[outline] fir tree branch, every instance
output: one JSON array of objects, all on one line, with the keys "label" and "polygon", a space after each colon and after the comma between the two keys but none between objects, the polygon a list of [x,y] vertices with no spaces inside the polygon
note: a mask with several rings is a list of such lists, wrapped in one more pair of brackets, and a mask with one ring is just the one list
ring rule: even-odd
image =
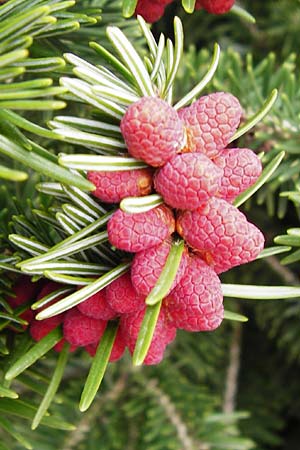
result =
[{"label": "fir tree branch", "polygon": [[273,270],[280,276],[282,280],[286,282],[288,284],[294,285],[299,283],[299,277],[296,276],[290,269],[285,266],[282,266],[279,261],[275,256],[270,256],[264,260],[271,268]]},{"label": "fir tree branch", "polygon": [[231,414],[235,411],[236,397],[238,389],[238,380],[240,364],[241,345],[242,331],[242,325],[239,323],[235,323],[233,330],[230,348],[229,355],[229,365],[227,371],[225,386],[224,400],[223,405],[223,412],[227,414]]},{"label": "fir tree branch", "polygon": [[82,418],[77,425],[76,430],[69,434],[64,443],[62,450],[72,450],[77,449],[80,443],[85,439],[85,435],[89,433],[95,422],[98,418],[101,412],[103,405],[107,402],[116,402],[126,387],[127,381],[127,374],[123,373],[117,381],[112,389],[108,393],[104,394],[96,401],[93,404],[88,411],[84,414]]},{"label": "fir tree branch", "polygon": [[174,404],[169,397],[164,391],[159,388],[157,379],[150,379],[147,383],[147,388],[150,389],[152,394],[154,394],[158,402],[162,407],[167,417],[175,428],[179,439],[182,444],[182,449],[187,450],[210,450],[211,446],[205,443],[195,442],[190,435],[186,425],[182,419]]}]

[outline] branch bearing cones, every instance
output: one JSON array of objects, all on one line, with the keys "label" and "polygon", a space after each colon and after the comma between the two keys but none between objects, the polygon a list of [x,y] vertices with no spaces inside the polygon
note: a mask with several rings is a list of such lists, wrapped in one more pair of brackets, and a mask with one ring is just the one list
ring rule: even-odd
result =
[{"label": "branch bearing cones", "polygon": [[[112,216],[107,227],[109,241],[116,248],[134,254],[130,272],[106,287],[106,299],[120,318],[120,329],[125,337],[126,345],[133,354],[138,334],[145,312],[145,301],[157,283],[167,260],[173,240],[178,234],[185,240],[185,247],[177,273],[169,290],[165,295],[151,345],[144,363],[154,364],[162,360],[164,349],[174,338],[176,329],[181,328],[190,331],[212,331],[221,324],[223,317],[223,298],[218,274],[238,265],[253,261],[264,247],[264,236],[232,203],[236,197],[255,182],[263,170],[260,160],[252,150],[245,148],[227,148],[240,123],[242,111],[239,101],[230,93],[217,92],[202,97],[190,106],[177,111],[161,98],[145,97],[129,106],[121,121],[120,127],[130,156],[146,162],[150,167],[142,170],[147,172],[147,191],[136,195],[141,197],[150,193],[160,194],[164,203],[145,212],[137,213],[124,212],[120,207]],[[104,179],[108,186],[107,172],[97,172],[97,176],[90,172],[87,177],[96,185],[95,196]],[[109,174],[110,187],[118,185],[121,172],[115,171]],[[129,171],[124,180],[134,177],[139,184],[139,169]],[[112,196],[109,203],[113,203],[122,198]],[[129,193],[125,181],[121,191]]]},{"label": "branch bearing cones", "polygon": [[[125,252],[125,257],[133,259],[130,271],[115,279],[109,285],[65,313],[42,321],[36,320],[34,316],[30,318],[29,330],[34,340],[39,340],[57,326],[62,326],[63,338],[54,348],[60,352],[65,341],[69,343],[71,350],[81,347],[93,356],[110,320],[119,320],[119,327],[109,361],[119,360],[126,347],[133,354],[147,307],[147,299],[160,282],[160,278],[167,264],[173,243],[180,237],[184,240],[184,249],[177,270],[161,301],[161,306],[150,346],[143,364],[158,364],[162,359],[167,345],[174,340],[178,328],[191,332],[212,331],[223,322],[223,297],[218,274],[237,266],[254,260],[263,248],[264,238],[260,230],[247,219],[232,203],[237,196],[255,182],[262,171],[261,162],[252,150],[244,148],[226,148],[240,124],[242,109],[236,97],[224,92],[217,92],[200,98],[190,106],[177,111],[161,98],[145,97],[129,106],[121,121],[120,125],[129,155],[145,162],[148,166],[142,169],[89,172],[87,176],[95,185],[94,196],[104,202],[115,205],[128,196],[141,197],[151,194],[160,194],[163,203],[144,212],[136,213],[125,212],[119,207],[112,215],[107,225],[108,238],[111,245]],[[55,289],[58,285],[48,282],[38,294],[38,299]]]}]

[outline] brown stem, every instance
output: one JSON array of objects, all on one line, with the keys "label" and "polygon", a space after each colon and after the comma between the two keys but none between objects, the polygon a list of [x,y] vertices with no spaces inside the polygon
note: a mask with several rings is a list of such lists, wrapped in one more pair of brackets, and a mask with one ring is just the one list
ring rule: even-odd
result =
[{"label": "brown stem", "polygon": [[115,401],[121,394],[124,390],[126,385],[127,377],[124,373],[123,377],[122,375],[115,384],[112,390],[111,390],[96,401],[84,415],[78,424],[76,430],[71,433],[66,440],[62,450],[72,450],[77,449],[79,444],[84,440],[85,434],[89,432],[95,421],[99,417],[99,413],[104,403],[108,401]]},{"label": "brown stem", "polygon": [[240,364],[241,341],[242,331],[242,326],[240,323],[236,323],[233,330],[232,341],[231,341],[229,357],[229,364],[227,372],[225,387],[224,399],[223,406],[223,412],[229,414],[235,411],[236,398],[238,385],[238,379]]},{"label": "brown stem", "polygon": [[271,268],[273,270],[281,277],[283,281],[284,281],[288,284],[299,284],[299,279],[290,269],[285,266],[281,265],[278,259],[274,256],[271,256],[267,258],[266,257],[265,261]]},{"label": "brown stem", "polygon": [[207,444],[193,441],[193,440],[189,435],[188,429],[181,417],[175,406],[172,402],[169,396],[159,388],[157,379],[152,379],[146,384],[151,391],[156,397],[159,403],[164,410],[167,417],[176,429],[178,437],[182,445],[182,450],[210,450],[210,446]]}]

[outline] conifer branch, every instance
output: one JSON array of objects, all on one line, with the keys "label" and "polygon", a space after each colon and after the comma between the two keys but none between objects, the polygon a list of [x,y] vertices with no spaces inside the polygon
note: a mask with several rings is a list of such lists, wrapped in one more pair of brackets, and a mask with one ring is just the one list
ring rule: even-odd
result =
[{"label": "conifer branch", "polygon": [[147,388],[155,395],[156,399],[162,407],[166,415],[166,416],[175,428],[180,442],[185,450],[210,450],[211,446],[205,443],[195,442],[193,438],[191,437],[188,429],[182,418],[170,398],[159,386],[157,379],[150,379],[147,383]]},{"label": "conifer branch", "polygon": [[236,403],[236,399],[238,391],[238,381],[240,364],[241,350],[242,326],[240,323],[235,323],[233,329],[231,338],[231,342],[229,352],[229,362],[226,376],[224,397],[223,404],[223,412],[226,414],[231,414],[235,411]]}]

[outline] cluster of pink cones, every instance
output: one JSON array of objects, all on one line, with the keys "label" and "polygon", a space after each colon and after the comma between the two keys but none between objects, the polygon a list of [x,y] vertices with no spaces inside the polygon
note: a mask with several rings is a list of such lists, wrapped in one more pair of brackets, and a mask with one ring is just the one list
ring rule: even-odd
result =
[{"label": "cluster of pink cones", "polygon": [[[110,360],[115,361],[121,357],[126,347],[133,353],[146,309],[147,298],[156,285],[165,266],[173,244],[180,239],[184,242],[184,248],[176,274],[162,301],[160,312],[151,344],[145,359],[144,364],[157,364],[162,360],[166,346],[174,340],[177,328],[195,332],[215,330],[223,320],[223,297],[218,274],[231,268],[254,260],[264,247],[264,236],[232,203],[236,197],[256,181],[262,170],[260,159],[248,148],[227,148],[241,120],[242,110],[237,99],[229,93],[217,92],[200,98],[190,106],[177,111],[164,100],[154,97],[144,97],[129,106],[121,121],[120,127],[129,155],[147,164],[146,168],[129,170],[89,172],[87,177],[97,186],[93,194],[103,202],[117,204],[127,197],[142,197],[149,194],[160,194],[162,203],[145,212],[129,213],[119,208],[112,214],[107,226],[108,238],[112,246],[124,251],[132,259],[131,270],[111,282],[108,286],[67,312],[41,321],[36,320],[33,311],[25,312],[32,338],[37,341],[61,324],[64,338],[55,346],[55,350],[60,351],[64,342],[69,342],[71,351],[83,346],[93,357],[109,320],[119,320],[119,326]],[[9,300],[13,308],[29,300],[42,298],[61,287],[55,283],[48,281],[42,285],[22,279],[15,287],[16,297]],[[24,282],[28,284],[25,290]]]},{"label": "cluster of pink cones", "polygon": [[146,361],[157,362],[162,359],[164,348],[175,336],[175,330],[179,328],[191,331],[210,331],[219,326],[223,318],[223,298],[218,274],[231,268],[254,260],[264,247],[264,236],[232,203],[236,197],[255,182],[261,173],[262,168],[260,160],[252,150],[245,148],[227,148],[241,120],[242,110],[238,100],[229,93],[217,92],[200,98],[190,106],[177,111],[161,98],[144,97],[129,107],[121,121],[121,130],[130,156],[147,163],[148,168],[124,171],[88,172],[88,178],[97,186],[93,194],[103,202],[117,203],[130,196],[142,196],[152,193],[161,194],[163,204],[142,213],[127,213],[120,208],[112,215],[107,227],[109,241],[116,248],[134,254],[130,274],[112,283],[107,290],[126,279],[127,291],[135,296],[136,311],[127,309],[132,300],[131,294],[117,296],[124,310],[119,310],[121,329],[125,330],[127,345],[132,354],[145,308],[145,300],[155,285],[167,260],[172,243],[179,236],[184,239],[185,247],[177,274],[170,291],[163,300],[157,332],[161,336],[151,342],[157,357],[152,356],[150,348]]},{"label": "cluster of pink cones", "polygon": [[[104,332],[108,321],[117,317],[118,313],[110,307],[106,299],[106,291],[104,290],[93,296],[77,307],[72,308],[65,313],[59,314],[41,321],[35,319],[36,313],[45,308],[40,308],[36,311],[31,311],[30,306],[32,303],[44,298],[50,294],[55,292],[64,287],[64,286],[51,281],[45,280],[35,283],[31,282],[29,277],[23,276],[17,281],[13,289],[15,295],[6,299],[13,308],[28,305],[28,309],[20,317],[27,321],[31,337],[38,342],[56,328],[62,326],[63,337],[54,347],[55,351],[60,352],[66,342],[70,344],[70,351],[73,352],[79,347],[85,348],[85,350],[93,356]],[[119,359],[125,351],[126,343],[120,328],[117,334],[110,357],[111,362]],[[62,298],[56,296],[56,301]]]},{"label": "cluster of pink cones", "polygon": [[[120,325],[114,341],[109,361],[113,363],[122,357],[127,346],[133,352],[139,330],[145,311],[145,297],[136,293],[132,286],[130,275],[127,273],[114,281],[106,288],[98,292],[76,307],[72,308],[65,312],[41,321],[35,319],[36,313],[45,308],[40,308],[34,312],[29,308],[31,304],[64,287],[64,286],[51,281],[31,282],[29,277],[23,276],[17,281],[13,289],[15,295],[6,299],[13,308],[29,306],[20,317],[28,322],[28,329],[33,340],[37,342],[46,336],[57,327],[62,327],[63,338],[53,347],[56,352],[61,351],[65,343],[70,344],[69,351],[72,352],[79,348],[85,349],[90,355],[94,356],[109,321],[120,318]],[[169,324],[162,310],[160,315],[153,340],[144,364],[157,364],[163,357],[165,346],[175,338],[176,328]],[[56,301],[62,297],[56,297]]]}]

